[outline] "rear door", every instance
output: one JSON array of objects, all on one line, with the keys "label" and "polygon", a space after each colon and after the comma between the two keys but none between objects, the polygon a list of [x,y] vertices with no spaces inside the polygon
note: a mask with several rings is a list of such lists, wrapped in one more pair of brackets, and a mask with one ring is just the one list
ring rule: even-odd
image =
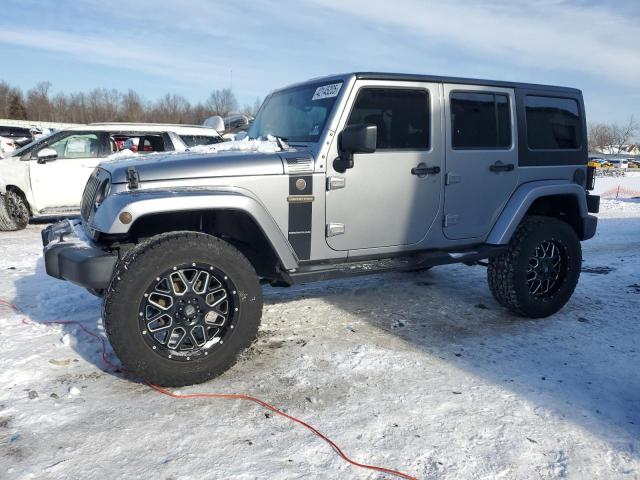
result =
[{"label": "rear door", "polygon": [[443,233],[449,239],[471,239],[483,237],[488,233],[518,183],[517,144],[515,106],[515,98],[513,89],[451,84],[444,84],[446,137],[446,165]]},{"label": "rear door", "polygon": [[93,170],[104,158],[107,152],[106,143],[106,134],[99,132],[69,132],[69,134],[58,140],[40,148],[52,148],[57,152],[58,156],[56,160],[38,164],[37,157],[38,149],[33,151],[30,163],[30,177],[32,191],[37,209],[43,213],[65,213],[79,210],[82,194],[87,181]]}]

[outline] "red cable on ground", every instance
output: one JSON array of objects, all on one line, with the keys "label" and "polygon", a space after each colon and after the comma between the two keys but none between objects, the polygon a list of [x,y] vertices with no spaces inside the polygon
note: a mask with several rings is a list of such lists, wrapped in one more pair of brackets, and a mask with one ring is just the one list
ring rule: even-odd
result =
[{"label": "red cable on ground", "polygon": [[[255,403],[269,410],[278,415],[288,419],[305,427],[332,447],[335,452],[344,460],[354,466],[392,475],[409,480],[417,480],[417,478],[397,470],[360,463],[350,458],[341,450],[337,444],[328,437],[306,422],[284,412],[270,404],[256,397],[244,394],[201,393],[187,394],[178,394],[147,381],[143,380],[145,384],[158,393],[177,399],[188,399],[211,398],[245,400]],[[120,372],[133,376],[131,373],[111,362],[108,357],[106,343],[104,337],[88,329],[80,321],[62,320],[58,321],[40,322],[46,325],[76,325],[86,334],[99,341],[101,349],[101,358],[106,367],[115,373]],[[0,299],[0,304],[11,309],[16,313],[28,318],[28,316],[12,303],[5,300]],[[33,323],[24,318],[21,323],[26,324]]]}]

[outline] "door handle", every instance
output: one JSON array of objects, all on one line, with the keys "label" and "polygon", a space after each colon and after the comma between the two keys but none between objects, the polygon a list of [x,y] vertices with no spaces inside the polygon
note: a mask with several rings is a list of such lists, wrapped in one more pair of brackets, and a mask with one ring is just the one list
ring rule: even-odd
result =
[{"label": "door handle", "polygon": [[434,175],[439,174],[441,170],[439,166],[429,167],[424,163],[421,162],[415,167],[411,169],[411,174],[416,175],[421,178],[427,175]]},{"label": "door handle", "polygon": [[513,171],[515,167],[514,164],[503,164],[503,163],[499,161],[488,167],[491,171],[496,173],[501,172],[506,172]]}]

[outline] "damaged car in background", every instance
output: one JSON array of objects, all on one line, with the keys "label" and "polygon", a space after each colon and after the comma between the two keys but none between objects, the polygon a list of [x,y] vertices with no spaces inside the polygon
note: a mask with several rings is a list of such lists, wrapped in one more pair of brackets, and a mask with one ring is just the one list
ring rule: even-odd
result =
[{"label": "damaged car in background", "polygon": [[151,124],[127,124],[112,123],[82,125],[55,132],[9,153],[6,157],[0,160],[0,231],[18,230],[26,227],[30,218],[79,214],[82,193],[89,177],[98,164],[112,157],[186,150],[191,147],[221,143],[223,139],[216,130],[202,126]]}]

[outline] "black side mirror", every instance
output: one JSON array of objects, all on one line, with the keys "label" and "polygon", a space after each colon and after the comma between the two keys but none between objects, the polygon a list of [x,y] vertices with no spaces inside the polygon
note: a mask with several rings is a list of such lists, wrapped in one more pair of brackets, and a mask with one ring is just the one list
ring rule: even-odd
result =
[{"label": "black side mirror", "polygon": [[340,156],[334,160],[333,165],[334,169],[339,172],[343,172],[349,168],[353,168],[353,154],[358,153],[372,153],[376,151],[377,133],[377,126],[372,124],[354,124],[346,127],[340,134],[338,141]]}]

